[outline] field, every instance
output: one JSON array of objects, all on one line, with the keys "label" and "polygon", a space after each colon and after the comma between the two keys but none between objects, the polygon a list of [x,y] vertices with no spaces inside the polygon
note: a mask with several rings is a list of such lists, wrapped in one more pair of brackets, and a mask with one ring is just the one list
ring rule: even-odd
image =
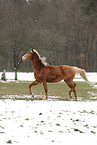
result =
[{"label": "field", "polygon": [[[13,98],[18,99],[33,99],[29,93],[28,87],[31,82],[27,81],[18,81],[14,82],[8,82],[4,83],[0,82],[0,99],[8,98],[15,99]],[[69,97],[68,92],[69,94],[69,87],[63,82],[59,82],[61,83],[49,84],[48,85],[49,95],[49,99],[52,98],[50,99],[57,100],[62,100],[66,101],[71,100]],[[95,84],[94,86],[90,85],[86,84],[88,83],[82,82],[76,82],[77,84],[76,88],[78,96],[78,100],[97,100],[97,85]],[[35,86],[32,88],[33,94],[35,100],[40,99],[45,99],[45,95],[43,85],[41,84],[36,86]],[[74,100],[74,95],[72,99]]]},{"label": "field", "polygon": [[74,94],[71,100],[68,94],[69,90],[68,86],[63,82],[52,84],[48,84],[49,95],[49,99],[45,101],[45,95],[42,83],[32,88],[34,99],[29,93],[28,87],[31,81],[24,81],[18,80],[20,81],[7,80],[6,82],[0,81],[0,145],[12,144],[15,145],[19,144],[20,145],[32,144],[37,145],[44,145],[42,144],[51,145],[62,145],[66,144],[71,145],[92,145],[90,144],[97,145],[97,82],[94,86],[88,84],[84,82],[76,82],[77,86],[76,88],[78,96],[78,101],[74,101]]}]

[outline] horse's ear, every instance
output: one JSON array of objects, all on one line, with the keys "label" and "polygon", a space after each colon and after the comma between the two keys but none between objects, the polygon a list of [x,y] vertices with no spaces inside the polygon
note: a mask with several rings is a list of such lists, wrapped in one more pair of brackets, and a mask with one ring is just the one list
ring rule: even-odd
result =
[{"label": "horse's ear", "polygon": [[34,49],[32,49],[31,51],[33,54],[34,50]]},{"label": "horse's ear", "polygon": [[32,51],[33,53],[35,49],[33,47]]}]

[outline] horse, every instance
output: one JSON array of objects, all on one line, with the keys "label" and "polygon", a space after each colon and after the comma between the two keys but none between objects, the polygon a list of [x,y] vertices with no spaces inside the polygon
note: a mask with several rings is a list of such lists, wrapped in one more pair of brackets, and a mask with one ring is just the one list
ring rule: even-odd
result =
[{"label": "horse", "polygon": [[33,70],[34,68],[34,73],[35,81],[30,84],[29,87],[29,91],[32,96],[32,92],[31,87],[37,85],[41,83],[43,83],[44,88],[46,96],[46,99],[48,99],[48,90],[47,83],[54,83],[58,82],[62,80],[64,80],[67,85],[68,85],[70,89],[69,94],[70,98],[72,98],[72,94],[74,91],[75,99],[76,101],[78,98],[77,93],[75,87],[76,87],[76,83],[73,82],[73,80],[76,74],[80,74],[80,75],[87,83],[92,84],[94,83],[92,82],[90,82],[87,77],[86,74],[85,70],[77,67],[65,65],[55,66],[49,65],[45,60],[47,59],[44,57],[40,57],[40,54],[34,49],[32,49],[32,50],[23,56],[22,55],[22,59],[23,61],[27,60],[32,62]]}]

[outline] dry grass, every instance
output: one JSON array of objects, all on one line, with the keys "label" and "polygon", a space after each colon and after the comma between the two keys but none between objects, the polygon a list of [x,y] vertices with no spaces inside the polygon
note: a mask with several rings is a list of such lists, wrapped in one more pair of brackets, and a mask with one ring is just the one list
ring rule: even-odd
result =
[{"label": "dry grass", "polygon": [[[17,82],[12,82],[4,83],[0,82],[0,98],[6,98],[11,95],[18,95],[20,99],[21,98],[23,97],[21,96],[30,95],[29,92],[28,87],[30,83],[30,82],[19,81]],[[51,98],[55,98],[55,100],[57,95],[57,99],[62,100],[70,100],[68,93],[69,91],[69,87],[63,82],[59,82],[61,83],[48,84],[49,96],[50,97],[51,95]],[[97,98],[97,88],[94,87],[87,84],[88,83],[81,82],[77,82],[77,86],[76,89],[79,99],[84,100],[97,100],[97,99],[94,99],[95,97]],[[32,90],[37,100],[37,96],[41,98],[43,98],[45,96],[44,89],[42,84],[41,84],[39,85],[38,85],[32,88]],[[74,95],[73,98],[74,100]]]}]

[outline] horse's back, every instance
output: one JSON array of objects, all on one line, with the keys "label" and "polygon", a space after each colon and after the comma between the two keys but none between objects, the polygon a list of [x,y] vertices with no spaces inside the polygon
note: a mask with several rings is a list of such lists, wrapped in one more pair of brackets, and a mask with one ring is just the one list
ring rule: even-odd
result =
[{"label": "horse's back", "polygon": [[65,80],[69,79],[73,79],[75,75],[75,72],[72,66],[63,65],[59,66],[54,66],[48,65],[50,66],[47,66],[44,72],[45,72],[45,75],[47,79],[47,82],[56,82],[60,81],[64,79]]}]

